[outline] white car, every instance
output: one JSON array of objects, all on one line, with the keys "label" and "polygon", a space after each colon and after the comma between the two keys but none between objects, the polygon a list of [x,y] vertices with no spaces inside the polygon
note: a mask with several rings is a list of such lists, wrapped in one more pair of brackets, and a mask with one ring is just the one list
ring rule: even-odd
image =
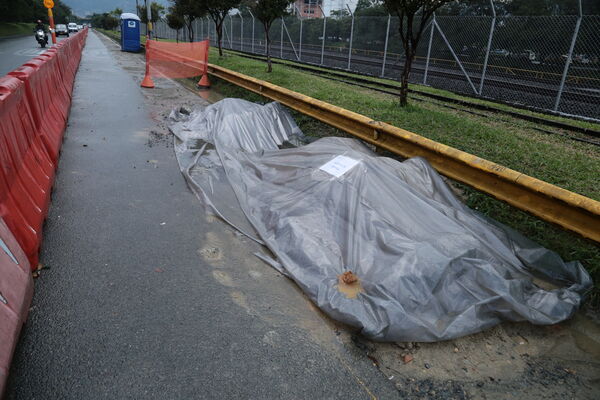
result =
[{"label": "white car", "polygon": [[68,27],[69,32],[78,32],[78,27],[76,23],[70,23],[69,22]]},{"label": "white car", "polygon": [[78,30],[82,30],[84,28],[83,25],[77,25]]},{"label": "white car", "polygon": [[55,26],[55,32],[56,36],[58,36],[63,35],[68,37],[69,35],[69,31],[66,25],[64,24],[58,24],[56,25]]}]

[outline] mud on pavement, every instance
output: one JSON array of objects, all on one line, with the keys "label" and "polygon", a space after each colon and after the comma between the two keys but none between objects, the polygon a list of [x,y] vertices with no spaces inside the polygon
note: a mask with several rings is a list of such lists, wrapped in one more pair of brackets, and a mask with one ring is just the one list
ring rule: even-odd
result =
[{"label": "mud on pavement", "polygon": [[[534,326],[528,323],[504,323],[485,332],[450,341],[435,343],[376,343],[363,338],[350,329],[324,316],[302,293],[296,285],[253,255],[257,251],[264,251],[260,246],[231,229],[218,219],[208,216],[208,226],[216,226],[198,238],[198,255],[214,268],[212,275],[216,281],[229,291],[231,298],[245,313],[268,321],[274,326],[291,324],[308,333],[312,339],[335,354],[342,366],[362,384],[366,394],[372,395],[363,369],[366,365],[395,385],[397,398],[458,399],[536,399],[540,398],[557,399],[569,398],[595,399],[600,397],[600,325],[580,311],[572,320],[553,326]],[[187,81],[177,82],[164,79],[155,79],[156,88],[142,92],[160,130],[150,132],[147,146],[172,146],[172,139],[166,124],[169,113],[174,107],[185,106],[191,109],[220,99],[219,94],[211,91],[198,91]],[[144,76],[144,58],[141,54],[122,53],[112,39],[99,35],[119,63],[138,83]],[[263,336],[262,343],[271,346],[294,346],[274,330]]]}]

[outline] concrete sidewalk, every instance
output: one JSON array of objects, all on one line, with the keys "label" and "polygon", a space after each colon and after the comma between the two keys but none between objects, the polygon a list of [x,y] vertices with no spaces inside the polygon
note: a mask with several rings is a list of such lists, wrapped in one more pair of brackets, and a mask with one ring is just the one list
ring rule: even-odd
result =
[{"label": "concrete sidewalk", "polygon": [[241,398],[264,399],[341,398],[348,399],[391,398],[399,395],[395,387],[352,345],[347,345],[348,335],[337,332],[338,328],[317,311],[295,285],[251,254],[260,247],[236,234],[220,221],[207,219],[197,199],[187,188],[178,168],[163,119],[173,103],[199,103],[203,100],[169,82],[163,82],[146,98],[139,86],[140,76],[117,64],[115,48],[90,31],[75,86],[71,115],[64,145],[41,257],[46,269],[37,280],[33,306],[14,359],[7,394],[7,399],[142,399]]}]

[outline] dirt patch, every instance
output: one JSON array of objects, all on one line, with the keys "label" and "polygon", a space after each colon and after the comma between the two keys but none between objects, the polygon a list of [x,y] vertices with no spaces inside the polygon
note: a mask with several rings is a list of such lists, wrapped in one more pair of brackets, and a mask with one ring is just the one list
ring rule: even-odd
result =
[{"label": "dirt patch", "polygon": [[400,393],[406,398],[458,399],[469,398],[503,399],[512,398],[526,399],[533,398],[596,398],[600,390],[600,363],[597,353],[600,349],[600,327],[581,315],[577,315],[573,320],[553,326],[542,327],[524,323],[504,323],[487,331],[450,341],[435,343],[372,343],[363,351],[376,360],[381,371],[394,381]]}]

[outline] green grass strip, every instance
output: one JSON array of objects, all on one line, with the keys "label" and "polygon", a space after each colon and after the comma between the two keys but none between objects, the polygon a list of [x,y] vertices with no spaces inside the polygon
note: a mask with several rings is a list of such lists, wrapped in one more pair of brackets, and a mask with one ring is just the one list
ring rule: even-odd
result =
[{"label": "green grass strip", "polygon": [[26,35],[30,34],[33,36],[34,23],[16,23],[0,22],[0,37],[14,36],[21,35]]}]

